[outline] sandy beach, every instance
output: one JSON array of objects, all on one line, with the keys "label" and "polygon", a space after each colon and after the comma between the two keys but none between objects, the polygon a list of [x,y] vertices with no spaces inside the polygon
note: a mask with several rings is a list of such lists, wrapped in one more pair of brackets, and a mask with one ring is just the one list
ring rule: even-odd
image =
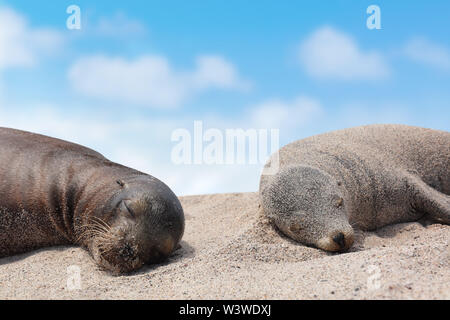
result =
[{"label": "sandy beach", "polygon": [[[257,193],[181,196],[186,218],[186,228],[181,248],[165,263],[146,267],[131,275],[118,277],[99,270],[85,250],[75,247],[48,248],[17,256],[0,259],[0,299],[450,299],[450,226],[416,222],[388,226],[375,232],[358,232],[356,242],[350,252],[342,254],[327,253],[318,249],[306,247],[281,236],[260,216]],[[68,286],[68,268],[72,266],[78,266],[81,278],[80,289]]]}]

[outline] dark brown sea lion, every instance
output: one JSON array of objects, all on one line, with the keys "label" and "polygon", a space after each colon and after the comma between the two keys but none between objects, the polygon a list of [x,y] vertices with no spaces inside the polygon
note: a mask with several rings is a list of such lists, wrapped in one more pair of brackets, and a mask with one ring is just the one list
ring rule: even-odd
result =
[{"label": "dark brown sea lion", "polygon": [[[354,228],[365,230],[372,230],[389,224],[414,221],[425,215],[441,223],[450,224],[450,133],[448,132],[403,125],[370,125],[331,132],[296,141],[281,148],[267,164],[260,181],[260,197],[264,213],[283,233],[296,240],[329,251],[340,251],[348,249],[354,241]],[[278,164],[279,170],[271,170],[269,175],[269,170]]]},{"label": "dark brown sea lion", "polygon": [[7,128],[0,128],[0,258],[47,246],[77,244],[89,250],[94,259],[101,267],[114,273],[125,273],[138,269],[144,264],[158,262],[172,253],[180,241],[184,231],[184,215],[180,202],[173,192],[162,182],[154,177],[110,161],[97,152],[76,144],[45,136]]}]

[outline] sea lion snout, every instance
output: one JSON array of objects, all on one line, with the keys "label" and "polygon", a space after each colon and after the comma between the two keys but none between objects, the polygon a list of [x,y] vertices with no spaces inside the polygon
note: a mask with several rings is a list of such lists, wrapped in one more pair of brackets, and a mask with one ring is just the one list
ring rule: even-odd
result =
[{"label": "sea lion snout", "polygon": [[161,262],[170,256],[175,249],[176,248],[175,241],[170,235],[166,239],[157,241],[155,244],[150,247],[142,258],[145,264],[152,264]]},{"label": "sea lion snout", "polygon": [[338,245],[339,246],[339,250],[337,251],[345,251],[349,249],[352,245],[354,241],[354,236],[353,232],[347,232],[349,231],[345,232],[347,233],[339,232],[332,238],[334,243]]},{"label": "sea lion snout", "polygon": [[327,236],[322,238],[318,241],[317,245],[320,249],[333,252],[341,252],[346,251],[353,245],[354,241],[354,234],[353,230],[347,229],[349,230],[336,231],[331,233]]}]

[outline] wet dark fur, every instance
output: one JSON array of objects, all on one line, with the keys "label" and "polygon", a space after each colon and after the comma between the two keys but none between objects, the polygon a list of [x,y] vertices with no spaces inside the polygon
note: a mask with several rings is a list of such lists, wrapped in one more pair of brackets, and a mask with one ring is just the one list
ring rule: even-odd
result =
[{"label": "wet dark fur", "polygon": [[[37,134],[6,128],[0,128],[0,257],[13,255],[48,246],[74,244],[78,244],[90,250],[95,257],[92,247],[96,238],[106,237],[118,242],[109,248],[110,252],[122,252],[125,258],[128,253],[141,254],[140,265],[148,260],[150,248],[156,246],[155,242],[169,234],[175,244],[179,242],[184,230],[184,214],[178,199],[166,185],[154,177],[110,161],[97,152],[79,145]],[[124,200],[134,207],[133,214],[124,218]],[[118,272],[129,271],[138,267],[126,266],[124,262],[124,266],[119,265]],[[127,240],[131,233],[138,238],[133,245]],[[138,241],[142,253],[130,251],[132,246],[137,246]],[[117,216],[125,221],[118,221]],[[115,263],[112,258],[109,263]]]}]

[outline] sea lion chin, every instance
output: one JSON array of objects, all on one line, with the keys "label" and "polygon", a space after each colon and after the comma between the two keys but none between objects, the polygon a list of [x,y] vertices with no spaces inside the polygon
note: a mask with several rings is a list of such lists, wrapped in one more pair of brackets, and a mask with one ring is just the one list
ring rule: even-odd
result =
[{"label": "sea lion chin", "polygon": [[47,246],[69,244],[77,244],[88,250],[100,268],[115,274],[129,273],[147,264],[158,263],[170,256],[180,242],[184,232],[184,213],[178,198],[163,182],[147,174],[112,162],[93,150],[68,142],[40,135],[12,129],[0,128],[0,180],[4,182],[0,187],[0,257],[21,253]]}]

